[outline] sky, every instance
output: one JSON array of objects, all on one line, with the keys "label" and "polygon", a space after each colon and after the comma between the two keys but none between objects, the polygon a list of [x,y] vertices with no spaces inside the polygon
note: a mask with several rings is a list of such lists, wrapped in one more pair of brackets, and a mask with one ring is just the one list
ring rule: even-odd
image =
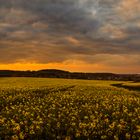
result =
[{"label": "sky", "polygon": [[89,72],[103,72],[126,73],[140,73],[140,4],[140,0],[0,0],[0,69],[23,70],[56,69],[61,69],[70,71]]}]

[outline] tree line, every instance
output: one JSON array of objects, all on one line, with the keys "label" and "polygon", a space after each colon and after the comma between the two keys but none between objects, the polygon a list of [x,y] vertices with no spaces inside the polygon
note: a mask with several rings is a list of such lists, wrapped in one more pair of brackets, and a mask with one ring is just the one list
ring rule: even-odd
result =
[{"label": "tree line", "polygon": [[122,74],[106,73],[90,73],[74,72],[70,72],[61,70],[53,69],[44,69],[46,70],[32,71],[20,71],[4,70],[0,70],[0,77],[32,77],[49,78],[59,78],[76,79],[80,79],[97,80],[115,80],[132,81],[140,81],[140,74]]}]

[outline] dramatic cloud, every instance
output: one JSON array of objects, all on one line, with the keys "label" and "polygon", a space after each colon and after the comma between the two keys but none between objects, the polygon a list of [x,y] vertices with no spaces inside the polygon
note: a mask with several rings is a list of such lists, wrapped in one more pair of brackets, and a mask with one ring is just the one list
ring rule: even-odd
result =
[{"label": "dramatic cloud", "polygon": [[75,61],[78,63],[79,61],[88,65],[93,65],[97,63],[101,65],[105,65],[113,68],[115,65],[121,72],[121,67],[125,65],[128,67],[136,67],[140,65],[140,13],[140,1],[138,0],[86,0],[38,0],[0,0],[0,64],[21,63],[36,63],[38,64],[59,63],[59,64],[71,61]]}]

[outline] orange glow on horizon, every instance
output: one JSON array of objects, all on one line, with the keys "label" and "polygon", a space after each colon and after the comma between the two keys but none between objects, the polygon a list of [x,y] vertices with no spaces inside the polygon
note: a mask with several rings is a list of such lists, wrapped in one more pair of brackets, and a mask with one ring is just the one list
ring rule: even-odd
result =
[{"label": "orange glow on horizon", "polygon": [[130,73],[127,71],[132,71],[134,73],[140,73],[136,70],[140,69],[140,67],[136,68],[132,67],[122,67],[122,71],[120,71],[120,69],[116,67],[108,66],[101,64],[89,64],[82,62],[65,62],[61,63],[51,63],[45,64],[29,63],[22,63],[6,64],[0,64],[0,70],[33,70],[50,69],[57,69],[69,71],[74,72],[105,72],[122,73]]},{"label": "orange glow on horizon", "polygon": [[[90,70],[91,65],[86,64],[81,62],[77,63],[70,63],[65,62],[63,63],[51,63],[45,64],[29,63],[22,63],[6,64],[0,64],[0,69],[3,70],[34,70],[49,69],[58,69],[70,71],[74,71],[78,72],[76,71],[84,72],[88,71],[89,68]],[[93,64],[92,67],[93,68],[99,70],[97,69],[102,69],[102,67],[101,66],[97,64]]]}]

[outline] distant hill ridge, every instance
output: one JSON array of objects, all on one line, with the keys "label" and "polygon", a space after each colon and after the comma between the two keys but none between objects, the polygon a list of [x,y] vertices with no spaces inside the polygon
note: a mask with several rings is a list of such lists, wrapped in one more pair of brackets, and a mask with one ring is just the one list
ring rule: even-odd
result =
[{"label": "distant hill ridge", "polygon": [[117,80],[134,81],[140,81],[140,74],[122,74],[106,73],[89,73],[75,72],[71,72],[62,70],[52,69],[43,69],[45,70],[31,71],[22,71],[6,70],[0,70],[0,77],[34,77],[51,78],[59,78],[76,79],[80,79],[97,80]]}]

